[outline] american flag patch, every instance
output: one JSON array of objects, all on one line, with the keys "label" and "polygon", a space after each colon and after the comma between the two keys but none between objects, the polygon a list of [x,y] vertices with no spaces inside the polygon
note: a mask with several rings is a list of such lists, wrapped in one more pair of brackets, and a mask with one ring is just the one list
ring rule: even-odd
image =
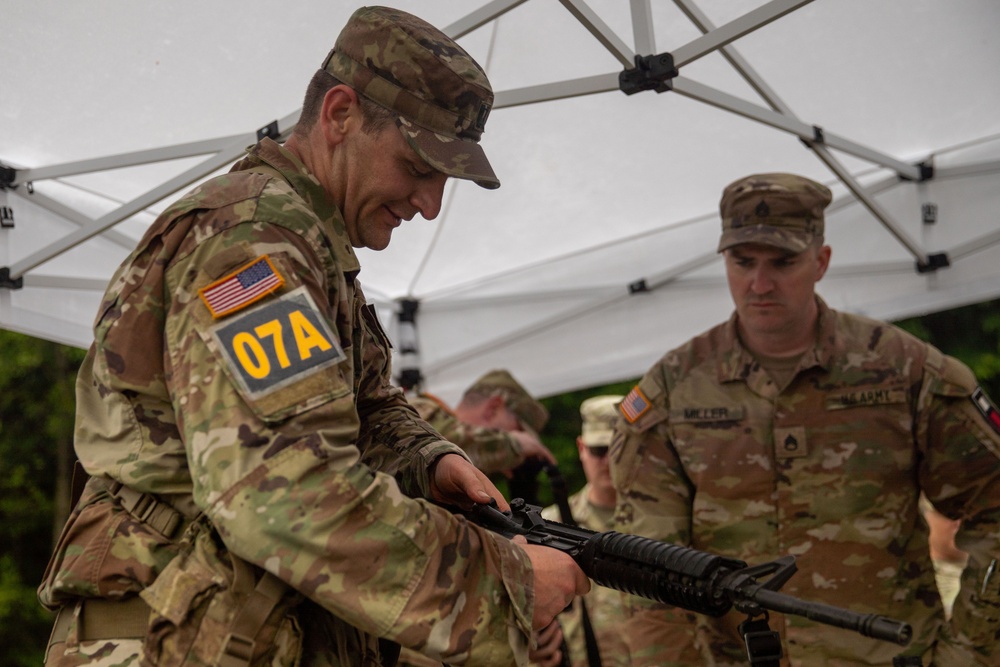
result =
[{"label": "american flag patch", "polygon": [[651,405],[649,401],[637,385],[629,393],[621,403],[619,409],[624,417],[630,424],[636,422],[644,413],[650,409]]},{"label": "american flag patch", "polygon": [[282,286],[285,282],[271,263],[266,254],[230,274],[199,290],[200,296],[215,318],[219,318],[254,303]]},{"label": "american flag patch", "polygon": [[973,393],[971,398],[978,409],[996,432],[1000,433],[1000,414],[981,388],[977,387]]}]

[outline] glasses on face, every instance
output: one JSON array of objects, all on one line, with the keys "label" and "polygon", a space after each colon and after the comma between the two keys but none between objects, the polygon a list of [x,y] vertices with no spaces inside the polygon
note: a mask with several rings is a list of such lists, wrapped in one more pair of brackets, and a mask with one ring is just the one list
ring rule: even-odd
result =
[{"label": "glasses on face", "polygon": [[591,456],[598,459],[603,458],[606,456],[610,448],[606,446],[597,446],[595,447],[587,447],[586,449]]}]

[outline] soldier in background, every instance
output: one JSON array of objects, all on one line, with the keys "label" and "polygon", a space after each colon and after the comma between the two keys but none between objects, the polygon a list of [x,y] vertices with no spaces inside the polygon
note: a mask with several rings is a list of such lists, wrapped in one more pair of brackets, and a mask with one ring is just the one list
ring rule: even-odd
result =
[{"label": "soldier in background", "polygon": [[[781,590],[801,598],[910,622],[915,636],[907,649],[799,618],[771,613],[770,625],[782,637],[783,665],[890,665],[896,655],[921,656],[924,666],[995,665],[1000,659],[1000,573],[1000,417],[966,365],[889,324],[831,310],[813,290],[829,266],[831,248],[824,244],[824,212],[832,193],[819,183],[791,174],[760,174],[738,180],[724,189],[720,204],[723,231],[719,245],[736,311],[730,319],[665,355],[622,401],[620,426],[611,450],[611,471],[618,494],[618,529],[759,564],[789,553],[797,558],[798,572]],[[748,655],[736,627],[745,617],[735,612],[714,620],[630,596],[626,635],[633,665],[746,665]],[[950,621],[946,621],[928,549],[928,529],[917,504],[922,492],[945,517],[962,521],[955,543],[970,556]]]},{"label": "soldier in background", "polygon": [[531,458],[556,465],[556,458],[538,437],[548,420],[548,411],[506,370],[498,369],[486,373],[466,389],[460,401],[454,408],[450,408],[440,399],[428,393],[421,393],[409,399],[411,404],[423,418],[447,439],[461,447],[476,467],[488,475],[502,473],[509,477],[510,472]]},{"label": "soldier in background", "polygon": [[[607,455],[618,413],[617,406],[623,397],[619,395],[602,395],[585,399],[580,405],[581,433],[576,440],[579,459],[584,471],[587,482],[579,491],[569,497],[568,504],[572,520],[576,525],[598,532],[613,530],[616,493],[611,479]],[[610,588],[594,585],[588,594],[574,600],[572,608],[557,617],[568,648],[572,667],[592,667],[588,655],[588,641],[598,649],[601,667],[626,667],[630,664],[623,634],[621,593]],[[570,517],[563,517],[558,505],[551,505],[542,511],[543,518],[566,523]],[[593,630],[592,639],[588,640],[583,619],[585,613]],[[539,660],[536,664],[548,664]]]},{"label": "soldier in background", "polygon": [[421,420],[390,381],[389,344],[357,281],[360,268],[354,248],[384,249],[402,220],[437,217],[447,177],[468,179],[490,189],[500,185],[478,143],[494,99],[483,69],[449,37],[414,16],[379,6],[355,11],[307,89],[300,121],[284,146],[265,138],[231,169],[181,198],[158,218],[112,279],[95,324],[95,340],[81,368],[77,385],[76,452],[90,478],[60,539],[39,593],[41,603],[58,612],[45,665],[276,665],[373,667],[393,664],[401,644],[447,662],[524,665],[532,631],[545,627],[590,582],[569,556],[551,548],[517,544],[471,524],[434,503],[464,506],[503,497],[463,452]]}]

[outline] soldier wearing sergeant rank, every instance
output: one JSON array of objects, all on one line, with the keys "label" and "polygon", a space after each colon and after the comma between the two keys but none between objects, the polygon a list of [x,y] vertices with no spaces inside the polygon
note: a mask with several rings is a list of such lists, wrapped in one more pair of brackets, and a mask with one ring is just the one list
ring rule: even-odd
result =
[{"label": "soldier wearing sergeant rank", "polygon": [[390,346],[360,288],[355,247],[385,248],[395,227],[417,214],[432,220],[439,212],[445,180],[452,175],[492,189],[500,185],[478,143],[494,96],[483,70],[450,38],[414,16],[387,8],[366,6],[353,15],[308,87],[300,121],[284,146],[264,138],[228,173],[190,192],[161,215],[114,277],[95,323],[95,341],[78,375],[76,451],[90,479],[64,531],[38,595],[45,606],[58,611],[46,665],[392,665],[400,644],[452,664],[526,664],[531,632],[541,628],[590,584],[570,557],[550,548],[515,545],[425,500],[469,506],[500,494],[462,452],[421,420],[390,381]]},{"label": "soldier wearing sergeant rank", "polygon": [[[889,324],[831,310],[813,290],[828,268],[832,249],[823,243],[824,211],[832,195],[822,184],[791,174],[760,174],[738,180],[724,189],[720,204],[723,229],[720,244],[735,311],[730,319],[665,355],[624,399],[612,451],[611,471],[618,494],[617,529],[761,564],[788,553],[797,557],[798,572],[781,591],[805,599],[892,617],[912,623],[915,638],[907,650],[800,618],[771,614],[770,625],[781,635],[784,666],[890,665],[896,655],[921,656],[923,666],[997,665],[1000,660],[1000,572],[1000,417],[965,365]],[[715,620],[629,597],[626,635],[633,665],[747,665],[747,653],[735,626],[746,617],[734,612]],[[929,555],[927,524],[919,518],[921,491],[941,514],[963,521],[955,542],[970,555],[950,622],[946,620]]]}]

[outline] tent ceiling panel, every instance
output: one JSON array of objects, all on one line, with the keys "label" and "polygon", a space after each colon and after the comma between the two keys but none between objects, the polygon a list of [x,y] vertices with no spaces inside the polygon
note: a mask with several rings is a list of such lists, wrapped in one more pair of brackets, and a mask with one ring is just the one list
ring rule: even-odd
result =
[{"label": "tent ceiling panel", "polygon": [[[360,251],[366,294],[391,321],[401,298],[419,299],[419,359],[429,389],[449,399],[477,374],[496,366],[510,367],[532,391],[546,394],[638,375],[664,351],[727,316],[731,307],[716,246],[718,193],[729,181],[755,171],[794,171],[830,184],[836,196],[827,225],[835,261],[820,291],[833,305],[883,318],[919,314],[1000,295],[998,219],[1000,184],[1000,43],[993,34],[1000,23],[1000,4],[990,0],[813,0],[740,0],[655,2],[515,0],[457,4],[444,0],[400,0],[396,5],[461,34],[460,41],[487,69],[498,95],[483,143],[504,187],[491,193],[464,182],[449,183],[439,219],[405,223],[385,252]],[[0,190],[0,204],[13,211],[15,227],[0,229],[0,269],[13,267],[21,288],[0,287],[0,326],[85,347],[104,282],[172,194],[101,230],[90,225],[208,159],[216,160],[190,181],[225,168],[231,157],[210,157],[223,146],[237,152],[272,120],[285,132],[295,120],[302,90],[354,6],[338,3],[295,3],[279,8],[259,0],[150,4],[97,0],[83,4],[9,3],[2,10],[7,30],[0,52],[5,64],[4,94],[0,98],[0,163],[23,170],[16,190]],[[751,16],[785,14],[725,47],[683,64],[673,92],[625,95],[616,89],[618,72],[639,43],[686,57]],[[932,159],[938,176],[924,183],[899,182],[895,172]],[[946,252],[953,264],[934,273],[915,272],[916,255]],[[811,141],[814,124],[831,140],[825,163],[798,138],[803,128]],[[880,223],[836,177],[837,169],[891,219]],[[87,172],[44,179],[79,160],[95,161]],[[937,223],[921,222],[926,203],[937,205]],[[628,285],[642,278],[652,291],[629,295]],[[141,150],[158,156],[151,165],[135,166]],[[543,103],[508,106],[538,96],[555,99]],[[567,91],[608,91],[565,98]],[[54,246],[58,255],[37,257]]]}]

